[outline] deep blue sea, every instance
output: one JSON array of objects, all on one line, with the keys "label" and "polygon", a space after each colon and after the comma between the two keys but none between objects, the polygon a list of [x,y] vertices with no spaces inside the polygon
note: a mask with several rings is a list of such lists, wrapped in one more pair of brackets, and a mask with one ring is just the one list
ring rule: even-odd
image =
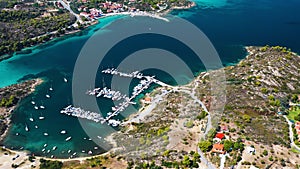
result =
[{"label": "deep blue sea", "polygon": [[[33,48],[32,54],[24,54],[16,55],[10,59],[0,62],[0,87],[11,85],[27,79],[40,77],[44,79],[45,83],[38,87],[35,92],[28,97],[22,100],[19,106],[12,116],[12,127],[3,143],[7,147],[18,150],[23,149],[28,150],[37,155],[46,156],[50,157],[52,155],[59,158],[67,158],[76,151],[76,156],[88,156],[87,152],[91,150],[93,155],[105,152],[107,148],[104,144],[105,150],[98,146],[95,142],[103,144],[103,137],[117,130],[107,126],[87,121],[85,122],[89,129],[95,131],[94,136],[88,136],[85,132],[76,118],[65,116],[59,113],[62,108],[72,103],[72,74],[75,63],[81,49],[90,36],[96,31],[103,28],[118,19],[131,19],[130,17],[118,16],[100,19],[100,23],[87,29],[78,34],[56,39],[46,44]],[[238,0],[234,1],[230,0],[196,0],[197,6],[191,9],[174,11],[170,14],[178,16],[187,20],[195,25],[205,33],[211,41],[219,54],[224,66],[237,63],[241,59],[245,58],[246,54],[243,46],[254,45],[254,46],[269,45],[279,45],[289,47],[295,52],[300,53],[300,18],[298,13],[300,6],[300,0],[294,0],[285,1],[281,0]],[[203,64],[189,60],[188,54],[178,48],[167,40],[159,37],[149,37],[161,42],[165,42],[166,48],[176,51],[192,68],[194,75],[204,70]],[[136,46],[128,46],[124,47],[120,46],[116,52],[111,53],[111,59],[105,62],[107,67],[115,65],[120,53],[125,53],[133,50]],[[148,73],[154,73],[160,80],[173,85],[177,85],[174,79],[164,72],[157,72],[148,69]],[[112,103],[105,99],[98,99],[98,105],[103,110],[107,112]],[[98,77],[96,86],[101,87],[105,85],[109,85],[109,81],[102,77]],[[124,118],[137,110],[131,108],[123,113],[120,117]],[[46,108],[36,110],[30,101],[35,101],[37,106],[43,106]],[[66,143],[65,139],[71,135],[72,139]],[[59,133],[62,130],[66,130],[67,134],[63,135]],[[43,120],[38,120],[39,115],[46,118]],[[180,84],[186,83],[193,79],[187,79]],[[45,153],[41,152],[46,143]],[[68,83],[64,82],[63,78],[68,78]],[[28,133],[25,130],[25,124],[29,129]],[[57,150],[52,150],[53,146],[57,146]],[[46,98],[47,93],[52,98]],[[140,40],[138,36],[135,40],[134,41]],[[33,118],[33,123],[28,119]],[[48,137],[43,134],[48,132]],[[178,74],[178,76],[184,76],[184,74]],[[50,87],[55,90],[49,91]],[[142,42],[139,47],[143,47]],[[137,83],[133,81],[132,85]],[[97,136],[101,136],[100,140]],[[71,150],[70,154],[67,150]]]}]

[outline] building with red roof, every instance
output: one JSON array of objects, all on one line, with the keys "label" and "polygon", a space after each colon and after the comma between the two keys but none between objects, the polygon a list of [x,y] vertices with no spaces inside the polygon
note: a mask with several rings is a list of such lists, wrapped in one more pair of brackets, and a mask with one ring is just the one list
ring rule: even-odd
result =
[{"label": "building with red roof", "polygon": [[225,135],[222,133],[217,133],[215,136],[215,138],[217,138],[221,140],[225,138]]},{"label": "building with red roof", "polygon": [[216,153],[225,154],[224,147],[224,145],[222,144],[214,144],[212,150],[212,152]]}]

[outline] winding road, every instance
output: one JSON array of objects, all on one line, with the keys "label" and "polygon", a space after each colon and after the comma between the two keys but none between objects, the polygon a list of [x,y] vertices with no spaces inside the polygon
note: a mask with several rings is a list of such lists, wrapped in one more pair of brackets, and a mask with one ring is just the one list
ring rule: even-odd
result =
[{"label": "winding road", "polygon": [[[196,83],[193,89],[192,88],[192,92],[188,90],[183,89],[179,89],[179,87],[173,87],[173,90],[176,91],[184,92],[188,94],[194,99],[196,103],[199,103],[205,112],[207,112],[208,115],[207,116],[208,118],[206,128],[204,135],[206,135],[211,128],[212,128],[211,119],[211,115],[208,111],[206,107],[199,98],[196,97],[195,93],[196,93],[195,91],[198,86],[198,82],[194,82]],[[200,149],[201,148],[197,147],[197,151],[201,158],[200,158],[203,163],[207,165],[207,169],[215,169],[216,167],[209,161],[208,161],[203,153]]]},{"label": "winding road", "polygon": [[282,116],[285,118],[289,126],[289,134],[290,140],[291,144],[290,142],[291,147],[293,147],[297,149],[299,152],[300,150],[300,148],[294,143],[294,139],[292,127],[292,122],[288,119],[286,115]]},{"label": "winding road", "polygon": [[71,9],[69,4],[67,4],[62,0],[58,0],[62,5],[65,9],[67,9],[70,13],[76,17],[77,21],[79,21],[81,24],[83,22],[81,18],[80,19],[80,15],[77,14]]}]

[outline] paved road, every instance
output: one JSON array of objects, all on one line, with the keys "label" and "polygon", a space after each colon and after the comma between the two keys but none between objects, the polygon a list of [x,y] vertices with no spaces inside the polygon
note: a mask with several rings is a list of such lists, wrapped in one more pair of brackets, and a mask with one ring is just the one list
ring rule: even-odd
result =
[{"label": "paved road", "polygon": [[216,169],[215,166],[210,163],[205,157],[203,153],[200,149],[199,146],[197,149],[198,153],[200,156],[201,162],[207,165],[207,169]]},{"label": "paved road", "polygon": [[83,22],[79,15],[77,14],[73,11],[72,10],[69,5],[70,4],[66,4],[63,0],[58,0],[62,5],[64,8],[68,10],[71,14],[75,16],[78,22],[79,21],[81,24]]},{"label": "paved road", "polygon": [[291,147],[293,147],[297,149],[299,152],[300,150],[300,149],[294,142],[294,140],[292,128],[292,122],[288,119],[286,115],[282,116],[285,118],[289,126],[289,134],[290,140],[291,144],[290,142]]}]

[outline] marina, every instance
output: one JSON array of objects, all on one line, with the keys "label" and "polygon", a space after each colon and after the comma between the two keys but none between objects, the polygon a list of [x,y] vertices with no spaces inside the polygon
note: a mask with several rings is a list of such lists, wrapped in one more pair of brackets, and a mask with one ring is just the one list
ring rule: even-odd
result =
[{"label": "marina", "polygon": [[92,90],[87,91],[86,94],[93,96],[99,97],[103,97],[118,101],[122,99],[125,100],[118,105],[113,107],[112,108],[112,112],[108,112],[105,118],[100,114],[95,112],[87,111],[79,107],[77,108],[70,105],[60,111],[60,113],[75,117],[91,120],[98,123],[98,122],[103,123],[107,122],[107,124],[116,127],[122,123],[118,120],[111,119],[118,115],[127,108],[130,104],[135,104],[137,103],[132,101],[145,90],[149,88],[152,83],[156,83],[162,86],[170,86],[154,78],[154,76],[144,76],[141,72],[137,71],[130,73],[125,73],[121,72],[116,69],[112,68],[113,69],[106,69],[101,71],[103,72],[101,73],[122,76],[120,77],[136,78],[140,80],[139,84],[133,88],[133,91],[130,97],[126,96],[125,94],[121,94],[121,92],[112,90],[106,87],[102,88],[96,88]]}]

